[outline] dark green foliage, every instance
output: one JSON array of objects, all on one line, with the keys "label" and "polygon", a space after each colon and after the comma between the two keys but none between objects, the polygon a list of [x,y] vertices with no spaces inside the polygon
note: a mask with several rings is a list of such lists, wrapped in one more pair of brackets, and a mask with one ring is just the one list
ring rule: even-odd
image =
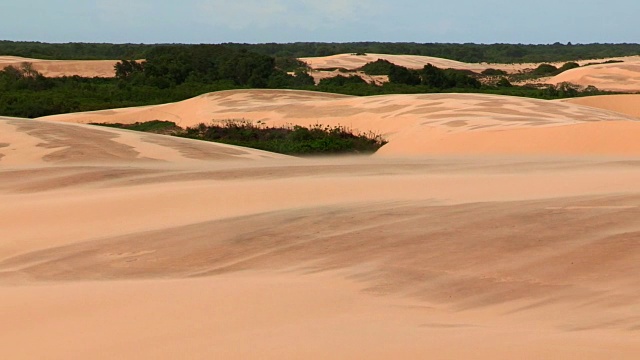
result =
[{"label": "dark green foliage", "polygon": [[619,60],[606,60],[608,61],[600,62],[593,62],[582,65],[584,66],[588,66],[604,64],[622,63],[625,61]]},{"label": "dark green foliage", "polygon": [[[143,67],[144,80],[146,84],[163,88],[171,87],[188,82],[200,82],[207,83],[219,81],[231,81],[238,86],[247,86],[259,88],[267,86],[269,77],[276,71],[274,58],[242,50],[234,50],[218,45],[177,45],[157,47],[152,49],[147,53],[147,57]],[[116,67],[123,66],[119,63]]]},{"label": "dark green foliage", "polygon": [[305,155],[359,153],[373,153],[387,142],[372,134],[354,134],[343,127],[332,127],[316,125],[309,128],[300,126],[273,128],[264,128],[245,121],[232,121],[219,125],[200,126],[187,129],[185,136],[243,146],[290,155]]},{"label": "dark green foliage", "polygon": [[502,76],[507,75],[507,72],[503,70],[488,68],[481,72],[482,75],[491,76]]},{"label": "dark green foliage", "polygon": [[550,76],[555,74],[558,72],[558,68],[552,65],[548,64],[541,64],[532,72],[534,75],[541,76]]},{"label": "dark green foliage", "polygon": [[496,86],[501,87],[513,87],[513,86],[509,80],[505,77],[502,77],[496,84]]},{"label": "dark green foliage", "polygon": [[[368,53],[403,54],[433,56],[468,62],[513,63],[542,62],[558,62],[582,59],[592,59],[636,55],[640,54],[640,44],[562,44],[558,43],[545,45],[501,44],[462,44],[440,43],[394,43],[376,42],[330,43],[299,42],[284,44],[224,44],[228,48],[241,49],[274,57],[286,57],[293,58],[330,55],[344,53],[353,53],[357,55],[364,55]],[[172,45],[156,44],[151,45],[141,44],[111,44],[77,43],[54,44],[31,42],[0,41],[0,54],[45,59],[145,59],[152,49]]]},{"label": "dark green foliage", "polygon": [[421,84],[432,88],[441,89],[452,87],[448,83],[448,79],[446,74],[443,70],[436,67],[428,63],[423,69],[420,74],[421,78]]},{"label": "dark green foliage", "polygon": [[414,85],[418,85],[421,83],[421,79],[417,71],[414,71],[400,66],[396,66],[390,69],[389,76],[389,82],[395,84]]},{"label": "dark green foliage", "polygon": [[0,72],[0,115],[22,117],[37,117],[63,113],[157,104],[184,100],[204,93],[222,90],[250,88],[277,88],[313,90],[361,96],[399,93],[476,92],[544,98],[546,99],[599,94],[604,94],[593,87],[581,92],[574,88],[563,88],[551,87],[543,89],[516,86],[508,87],[505,82],[497,86],[482,86],[476,78],[476,74],[449,69],[443,70],[430,65],[421,70],[413,70],[382,62],[378,64],[389,68],[389,83],[379,86],[367,83],[359,76],[343,76],[322,80],[318,86],[314,85],[313,78],[300,67],[293,75],[278,69],[274,58],[249,52],[242,47],[211,45],[164,45],[149,48],[146,54],[147,61],[123,60],[115,66],[118,78],[83,78],[78,76],[54,78],[47,78],[36,72],[31,64],[25,63],[18,67],[8,67]]},{"label": "dark green foliage", "polygon": [[292,57],[284,57],[280,56],[275,58],[275,65],[277,69],[288,72],[291,72],[308,69],[308,65],[304,62]]},{"label": "dark green foliage", "polygon": [[399,66],[392,63],[386,60],[382,59],[377,60],[366,64],[359,69],[368,75],[389,75],[393,69],[399,67]]},{"label": "dark green foliage", "polygon": [[574,62],[568,62],[564,64],[558,69],[557,74],[558,74],[571,69],[580,67],[580,65],[578,63]]},{"label": "dark green foliage", "polygon": [[197,126],[182,129],[173,122],[158,120],[132,124],[92,124],[103,126],[166,134],[201,140],[217,142],[253,148],[290,155],[316,155],[320,154],[373,153],[387,142],[381,136],[372,133],[362,134],[356,134],[341,126],[332,127],[319,125],[308,127],[299,126],[267,127],[260,123],[256,124],[246,120],[228,120],[209,125],[202,123]]},{"label": "dark green foliage", "polygon": [[162,120],[151,120],[153,121],[141,122],[137,122],[133,124],[111,123],[89,123],[92,125],[96,125],[116,128],[132,130],[137,131],[157,133],[164,134],[171,134],[179,132],[183,129],[177,126],[175,122]]},{"label": "dark green foliage", "polygon": [[329,78],[322,79],[319,83],[319,87],[339,87],[351,84],[361,85],[365,85],[368,83],[359,76],[355,75],[348,76],[337,75],[337,76]]},{"label": "dark green foliage", "polygon": [[122,60],[114,66],[115,73],[115,77],[119,79],[125,80],[129,79],[136,74],[142,73],[144,69],[144,62],[138,62],[134,60],[128,61],[130,60]]},{"label": "dark green foliage", "polygon": [[293,88],[303,88],[316,85],[315,84],[315,82],[314,78],[305,71],[296,71],[294,77],[295,75],[295,78],[292,85]]},{"label": "dark green foliage", "polygon": [[454,70],[442,70],[430,64],[427,64],[420,73],[421,79],[421,84],[431,88],[445,90],[443,89],[460,88],[473,88],[477,89],[481,87],[481,83],[476,79],[462,72]]},{"label": "dark green foliage", "polygon": [[75,43],[55,44],[36,42],[26,42],[0,41],[0,54],[17,56],[40,59],[67,60],[127,59],[141,59],[145,57],[145,53],[151,48],[158,45],[132,44],[114,44],[92,43]]},{"label": "dark green foliage", "polygon": [[339,43],[322,43],[301,42],[285,44],[225,44],[230,47],[241,48],[271,56],[279,56],[283,54],[294,57],[302,57],[323,56],[346,53],[362,54],[373,53],[432,56],[467,62],[510,63],[532,63],[573,61],[583,59],[593,59],[636,55],[640,54],[640,44],[565,44],[534,45],[512,44],[463,44],[441,43],[395,43],[373,42]]}]

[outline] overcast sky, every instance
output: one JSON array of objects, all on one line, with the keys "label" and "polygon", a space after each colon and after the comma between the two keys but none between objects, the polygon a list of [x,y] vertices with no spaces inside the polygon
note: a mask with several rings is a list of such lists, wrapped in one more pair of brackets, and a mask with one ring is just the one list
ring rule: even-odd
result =
[{"label": "overcast sky", "polygon": [[241,42],[253,43],[310,41],[319,42],[382,41],[405,42],[544,43],[640,42],[640,0],[442,0],[434,1],[402,0],[109,0],[18,0],[4,2],[0,10],[0,40],[59,42],[168,43],[208,43]]}]

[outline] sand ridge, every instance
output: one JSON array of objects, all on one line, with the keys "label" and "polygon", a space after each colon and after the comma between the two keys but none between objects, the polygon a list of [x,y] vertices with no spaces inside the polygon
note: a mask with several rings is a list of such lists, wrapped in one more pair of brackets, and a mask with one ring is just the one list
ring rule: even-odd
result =
[{"label": "sand ridge", "polygon": [[[415,55],[398,55],[367,53],[366,55],[346,54],[340,54],[322,57],[307,57],[299,59],[308,64],[312,70],[335,68],[341,68],[349,70],[355,70],[370,62],[380,59],[386,60],[395,64],[412,69],[420,69],[429,63],[440,68],[449,68],[461,70],[468,70],[476,72],[481,72],[489,68],[501,70],[511,73],[516,73],[521,71],[534,69],[542,63],[523,63],[511,64],[489,63],[467,63],[443,58]],[[626,57],[609,58],[601,59],[579,60],[575,61],[581,66],[589,63],[598,62],[604,62],[610,60],[620,60],[624,62],[640,62],[640,56],[630,56]],[[558,67],[562,66],[565,62],[552,62],[551,64]]]},{"label": "sand ridge", "polygon": [[633,61],[627,61],[620,63],[602,64],[572,69],[562,73],[548,80],[550,84],[558,84],[563,82],[567,82],[585,87],[591,85],[596,87],[601,90],[621,92],[640,92],[640,59]]},{"label": "sand ridge", "polygon": [[227,145],[192,141],[175,137],[169,137],[153,134],[148,134],[87,125],[46,122],[28,119],[0,118],[0,129],[3,135],[3,144],[0,148],[0,163],[4,166],[25,166],[42,163],[58,163],[71,164],[92,163],[98,161],[108,163],[150,162],[159,161],[183,162],[217,160],[273,158],[278,158],[283,156],[266,152]]},{"label": "sand ridge", "polygon": [[115,72],[114,65],[121,60],[47,60],[27,58],[12,56],[0,56],[0,69],[9,66],[20,67],[22,63],[27,62],[32,64],[35,70],[48,77],[76,76],[87,77],[115,77]]},{"label": "sand ridge", "polygon": [[357,132],[370,132],[384,136],[390,142],[379,151],[378,155],[459,154],[546,154],[577,155],[582,153],[606,155],[640,155],[640,145],[634,140],[640,133],[640,123],[637,118],[619,113],[566,103],[514,97],[478,94],[419,94],[360,97],[291,90],[234,90],[207,94],[177,103],[145,107],[60,115],[40,118],[47,121],[84,123],[97,122],[112,122],[129,123],[159,119],[173,121],[182,127],[231,119],[244,119],[271,125],[297,125],[312,126],[316,124],[348,127]]},{"label": "sand ridge", "polygon": [[619,94],[615,95],[611,95],[593,96],[560,100],[561,101],[576,104],[612,111],[635,117],[640,118],[640,94]]}]

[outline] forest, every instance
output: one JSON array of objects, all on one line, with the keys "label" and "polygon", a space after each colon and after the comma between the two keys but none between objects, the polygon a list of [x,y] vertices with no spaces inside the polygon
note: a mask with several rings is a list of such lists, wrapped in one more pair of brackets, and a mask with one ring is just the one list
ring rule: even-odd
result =
[{"label": "forest", "polygon": [[[84,78],[80,76],[49,78],[37,72],[30,63],[24,63],[19,67],[6,67],[0,71],[0,115],[31,118],[63,113],[157,104],[183,100],[210,92],[223,90],[257,88],[311,90],[362,96],[401,93],[476,92],[551,99],[600,94],[604,93],[594,88],[580,90],[568,84],[539,88],[528,86],[514,86],[505,76],[493,84],[484,84],[478,80],[483,74],[440,68],[430,65],[418,70],[413,70],[382,61],[367,64],[362,69],[365,73],[389,75],[389,82],[381,85],[369,84],[359,76],[353,75],[323,79],[316,85],[303,64],[294,57],[276,57],[249,50],[242,46],[216,45],[203,45],[125,46],[117,47],[107,44],[91,44],[86,48],[80,46],[78,54],[113,55],[118,51],[141,56],[124,57],[115,65],[115,78]],[[572,62],[560,68],[549,65],[539,67],[532,76],[554,74],[578,65]],[[40,51],[57,49],[63,52],[73,53],[73,44],[46,45]]]},{"label": "forest", "polygon": [[[278,58],[291,58],[323,56],[345,53],[376,53],[433,56],[467,62],[514,63],[539,62],[559,62],[636,55],[640,55],[640,44],[562,44],[557,42],[553,44],[489,44],[413,43],[366,42],[336,43],[299,42],[295,43],[238,44],[226,43],[225,47],[239,50],[243,49],[255,53]],[[42,59],[78,60],[99,59],[145,59],[151,51],[159,47],[170,46],[190,47],[195,45],[153,44],[109,44],[87,43],[67,43],[57,44],[33,42],[0,41],[0,54]]]}]

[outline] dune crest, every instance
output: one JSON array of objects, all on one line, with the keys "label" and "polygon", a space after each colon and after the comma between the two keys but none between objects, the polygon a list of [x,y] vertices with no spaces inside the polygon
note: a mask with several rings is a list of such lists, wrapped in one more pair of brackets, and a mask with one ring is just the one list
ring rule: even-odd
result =
[{"label": "dune crest", "polygon": [[42,163],[61,164],[77,164],[99,162],[112,163],[150,162],[156,161],[181,163],[195,161],[256,159],[265,158],[282,158],[283,156],[258,150],[242,148],[229,145],[195,141],[173,137],[85,125],[48,122],[28,119],[4,118],[0,117],[0,130],[3,135],[3,143],[0,149],[0,164],[7,166],[33,165]]},{"label": "dune crest", "polygon": [[[364,55],[348,54],[342,54],[320,57],[307,57],[299,59],[305,62],[314,70],[322,69],[341,68],[349,70],[355,70],[370,62],[380,59],[386,60],[400,66],[406,67],[412,69],[420,69],[429,63],[440,68],[449,68],[461,70],[468,70],[476,72],[481,72],[489,68],[501,70],[511,73],[516,73],[520,71],[534,69],[542,63],[516,63],[512,64],[490,63],[468,63],[447,59],[435,57],[415,55],[397,55],[368,53]],[[586,60],[580,60],[576,61],[578,64],[583,65],[594,62],[604,62],[610,60],[621,60],[625,62],[640,62],[640,56],[623,57]],[[559,67],[566,62],[553,62],[549,64]]]},{"label": "dune crest", "polygon": [[567,82],[585,87],[591,85],[596,87],[601,90],[621,92],[640,92],[640,59],[633,61],[627,61],[620,63],[602,64],[572,69],[564,72],[547,81],[552,84],[558,84],[563,82]]},{"label": "dune crest", "polygon": [[144,107],[60,115],[41,118],[41,120],[78,123],[103,122],[133,123],[154,120],[170,120],[183,127],[227,119],[244,119],[263,122],[267,125],[311,125],[345,126],[359,132],[371,132],[382,135],[390,142],[379,151],[379,155],[460,154],[544,154],[577,155],[581,153],[607,155],[640,155],[640,143],[634,140],[640,135],[640,119],[627,115],[566,103],[514,97],[477,94],[421,94],[360,97],[290,90],[234,90],[207,94],[176,103]]},{"label": "dune crest", "polygon": [[561,101],[595,108],[608,110],[638,118],[640,118],[640,94],[620,94],[614,95],[593,96],[561,100]]}]

